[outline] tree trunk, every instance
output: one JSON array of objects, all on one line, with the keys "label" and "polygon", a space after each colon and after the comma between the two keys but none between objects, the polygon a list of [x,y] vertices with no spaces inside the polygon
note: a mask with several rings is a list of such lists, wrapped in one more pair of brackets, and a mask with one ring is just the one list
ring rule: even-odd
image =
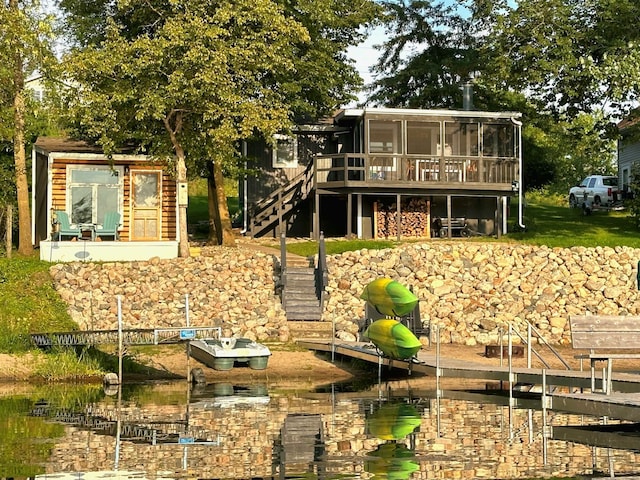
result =
[{"label": "tree trunk", "polygon": [[[21,52],[17,47],[13,60],[14,116],[14,136],[13,140],[15,171],[15,178],[17,195],[19,238],[18,253],[25,255],[30,255],[34,252],[31,237],[31,221],[29,195],[27,175],[25,143],[25,112],[23,59]],[[18,0],[9,0],[9,9],[18,14]]]},{"label": "tree trunk", "polygon": [[178,189],[178,206],[177,204],[178,217],[179,257],[186,258],[190,256],[187,223],[187,209],[188,205],[187,188],[187,170],[184,150],[179,140],[179,134],[182,129],[182,112],[176,111],[172,111],[163,121],[165,128],[169,135],[176,154],[176,178]]},{"label": "tree trunk", "polygon": [[208,193],[208,208],[209,230],[207,243],[211,245],[220,245],[220,235],[218,235],[219,230],[218,226],[217,199],[215,188],[215,184],[213,168],[213,162],[209,162],[207,181]]},{"label": "tree trunk", "polygon": [[224,186],[224,179],[222,169],[220,162],[213,162],[213,179],[215,187],[215,201],[217,204],[217,213],[216,224],[219,244],[226,246],[235,246],[235,237],[233,233]]}]

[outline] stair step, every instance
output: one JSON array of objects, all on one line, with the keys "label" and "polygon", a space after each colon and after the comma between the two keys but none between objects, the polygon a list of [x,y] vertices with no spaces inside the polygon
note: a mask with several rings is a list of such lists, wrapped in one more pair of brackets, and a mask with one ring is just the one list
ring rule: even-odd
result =
[{"label": "stair step", "polygon": [[331,338],[333,334],[333,327],[331,322],[302,320],[298,321],[292,320],[288,320],[287,322],[291,335],[294,339],[309,338],[322,338],[324,339]]},{"label": "stair step", "polygon": [[287,321],[300,320],[310,320],[316,322],[322,320],[322,312],[315,312],[307,310],[303,311],[293,310],[295,311],[287,312]]},{"label": "stair step", "polygon": [[314,305],[319,306],[320,301],[316,295],[312,292],[296,292],[298,293],[283,295],[282,298],[282,303],[296,303],[305,305]]},{"label": "stair step", "polygon": [[285,297],[292,295],[301,295],[301,294],[309,296],[317,297],[316,291],[315,284],[309,285],[303,285],[297,284],[292,286],[288,284],[284,286]]},{"label": "stair step", "polygon": [[288,316],[293,315],[300,314],[321,316],[322,311],[318,305],[312,306],[294,305],[296,306],[290,306],[286,309],[286,313]]}]

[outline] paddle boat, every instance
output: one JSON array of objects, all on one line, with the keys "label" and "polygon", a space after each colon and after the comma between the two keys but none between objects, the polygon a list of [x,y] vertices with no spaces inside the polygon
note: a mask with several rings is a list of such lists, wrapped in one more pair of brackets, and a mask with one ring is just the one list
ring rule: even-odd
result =
[{"label": "paddle boat", "polygon": [[223,337],[217,338],[198,339],[190,341],[190,356],[205,365],[216,370],[231,370],[236,363],[246,363],[251,369],[260,370],[266,369],[269,357],[271,354],[269,348],[248,338],[236,337]]}]

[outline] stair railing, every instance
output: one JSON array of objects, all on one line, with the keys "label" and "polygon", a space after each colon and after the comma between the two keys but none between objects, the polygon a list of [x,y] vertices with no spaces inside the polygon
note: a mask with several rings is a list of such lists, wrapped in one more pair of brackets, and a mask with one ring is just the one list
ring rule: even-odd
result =
[{"label": "stair railing", "polygon": [[[313,172],[314,174],[313,162],[310,162],[307,166],[304,171],[299,174],[284,185],[278,188],[256,204],[253,208],[251,214],[251,234],[254,236],[272,225],[277,221],[279,225],[281,225],[287,209],[291,209],[300,202],[306,199],[313,188]],[[266,220],[270,220],[263,225]]]},{"label": "stair railing", "polygon": [[318,259],[315,268],[315,282],[317,298],[319,299],[321,309],[324,310],[325,290],[328,283],[328,271],[326,259],[326,249],[324,236],[323,232],[320,231],[318,251]]},{"label": "stair railing", "polygon": [[286,260],[287,255],[286,246],[286,234],[283,232],[280,237],[280,278],[278,286],[280,287],[284,287],[286,283],[286,267],[287,269]]},{"label": "stair railing", "polygon": [[[534,348],[532,339],[534,335],[538,339],[538,343],[547,348],[564,366],[568,370],[572,370],[571,366],[565,360],[557,350],[550,344],[546,340],[539,330],[536,329],[532,324],[527,321],[527,336],[525,337],[509,323],[508,336],[509,345],[512,345],[512,334],[515,334],[527,347],[527,368],[531,368],[532,362],[532,353],[544,364],[546,368],[551,368],[538,351]],[[500,361],[502,366],[502,353],[503,349],[502,340],[502,335],[500,335],[501,344],[500,347]],[[509,356],[511,353],[511,348],[509,348]]]}]

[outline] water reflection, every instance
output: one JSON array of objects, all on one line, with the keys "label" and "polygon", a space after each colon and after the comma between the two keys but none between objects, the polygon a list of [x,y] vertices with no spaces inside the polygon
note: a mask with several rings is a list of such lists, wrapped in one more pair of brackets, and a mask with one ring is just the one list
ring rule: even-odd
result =
[{"label": "water reflection", "polygon": [[0,396],[0,477],[59,478],[115,478],[185,479],[189,478],[243,479],[341,478],[354,479],[536,478],[606,473],[609,477],[640,471],[639,425],[548,410],[544,419],[539,396],[516,399],[459,383],[437,389],[431,379],[414,379],[353,391],[349,388],[332,387],[300,392],[277,384],[255,385],[214,384],[192,389],[183,383],[127,386],[115,397],[95,387],[49,387]]},{"label": "water reflection", "polygon": [[365,471],[374,474],[373,479],[409,479],[412,473],[419,470],[419,464],[415,456],[415,450],[398,441],[408,439],[413,446],[415,442],[414,432],[421,426],[421,417],[417,409],[412,405],[404,403],[392,402],[384,403],[371,414],[367,419],[368,432],[379,439],[387,441],[366,454],[372,459],[364,461]]}]

